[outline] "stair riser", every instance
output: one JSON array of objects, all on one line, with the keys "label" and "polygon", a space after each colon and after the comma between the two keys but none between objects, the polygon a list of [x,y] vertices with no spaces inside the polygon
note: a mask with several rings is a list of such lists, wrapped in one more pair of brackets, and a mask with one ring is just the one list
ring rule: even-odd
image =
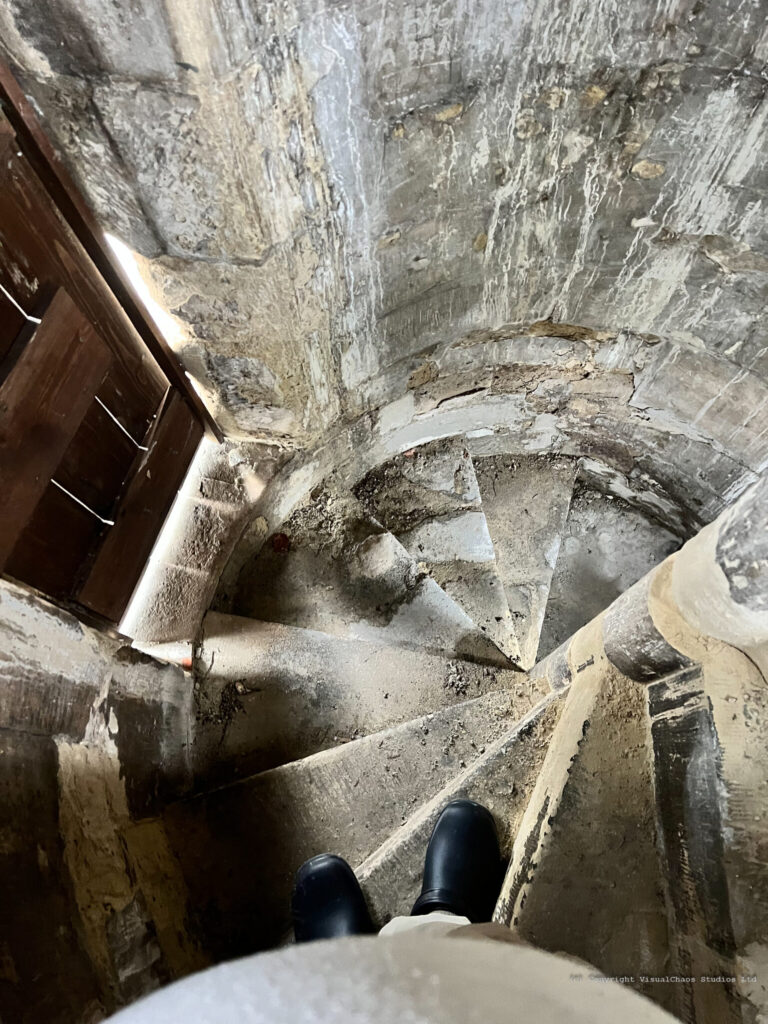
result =
[{"label": "stair riser", "polygon": [[521,658],[520,666],[528,670],[535,662],[553,573],[566,520],[575,478],[576,462],[572,459],[554,459],[549,457],[498,455],[474,459],[474,464],[482,499],[483,508],[512,617],[512,627],[517,636]]},{"label": "stair riser", "polygon": [[280,530],[250,557],[237,556],[244,562],[232,610],[244,616],[327,632],[332,634],[510,668],[509,660],[427,573],[396,539],[369,516],[350,494],[327,491],[309,505],[296,511]]},{"label": "stair riser", "polygon": [[429,443],[397,457],[372,472],[357,485],[356,492],[372,514],[395,534],[414,559],[428,570],[430,574],[469,616],[475,624],[517,663],[520,655],[496,561],[494,549],[480,501],[480,495],[472,461],[461,437]]},{"label": "stair riser", "polygon": [[361,862],[402,825],[412,811],[451,780],[509,729],[516,711],[505,694],[490,695],[286,766],[168,808],[164,821],[196,909],[200,942],[215,960],[226,959],[277,944],[289,924],[288,909],[294,873],[306,858],[322,852],[338,853],[354,865]]},{"label": "stair riser", "polygon": [[656,845],[650,730],[646,688],[623,677],[600,653],[600,623],[582,640],[595,659],[572,683],[532,796],[514,842],[512,859],[495,918],[511,927],[520,937],[544,949],[569,953],[584,960],[610,976],[634,976],[637,989],[671,1009],[674,1003],[672,986],[642,984],[639,976],[654,977],[667,973],[667,907],[663,895],[663,876]]},{"label": "stair riser", "polygon": [[395,647],[383,647],[303,629],[210,613],[204,623],[204,636],[196,662],[198,702],[205,715],[197,731],[195,749],[198,780],[214,785],[282,764],[490,692],[505,690],[514,706],[516,717],[525,714],[545,691],[546,683],[532,684],[523,673],[443,659]]},{"label": "stair riser", "polygon": [[460,773],[429,802],[419,809],[405,826],[358,868],[357,872],[375,920],[381,925],[394,916],[408,914],[420,888],[426,850],[433,827],[444,806],[453,799],[468,798],[485,804],[494,814],[504,855],[509,856],[516,831],[534,786],[562,706],[563,694],[551,695],[494,744],[479,758]]}]

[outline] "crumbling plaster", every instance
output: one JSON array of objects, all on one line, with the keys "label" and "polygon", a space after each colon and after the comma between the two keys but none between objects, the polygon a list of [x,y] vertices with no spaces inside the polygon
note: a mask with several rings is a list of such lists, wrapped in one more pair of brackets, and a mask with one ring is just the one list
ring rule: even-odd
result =
[{"label": "crumbling plaster", "polygon": [[[163,306],[180,321],[179,354],[210,400],[226,432],[309,448],[348,424],[398,401],[419,401],[420,387],[451,389],[449,367],[513,362],[545,319],[569,327],[571,340],[603,338],[602,359],[622,361],[628,335],[655,367],[653,379],[634,391],[631,380],[609,402],[640,410],[657,444],[688,449],[691,471],[723,493],[719,469],[739,427],[754,443],[749,457],[737,456],[751,474],[763,469],[768,344],[761,316],[767,298],[765,2],[663,4],[533,0],[248,3],[144,0],[113,5],[65,0],[45,9],[29,0],[2,0],[2,45],[106,226],[138,252],[142,270]],[[540,342],[544,406],[561,362],[559,333]],[[601,411],[580,398],[584,432],[593,431]],[[686,386],[691,374],[704,380],[703,398]],[[505,389],[529,397],[524,379]],[[489,340],[475,364],[479,331]]]}]

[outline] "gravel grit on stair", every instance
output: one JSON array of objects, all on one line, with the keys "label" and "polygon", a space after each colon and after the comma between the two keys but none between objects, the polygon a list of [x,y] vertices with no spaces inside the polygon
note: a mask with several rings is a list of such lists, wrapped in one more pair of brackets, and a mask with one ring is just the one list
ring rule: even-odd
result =
[{"label": "gravel grit on stair", "polygon": [[196,657],[196,692],[200,717],[195,743],[195,761],[198,777],[213,785],[267,769],[489,692],[503,690],[514,704],[517,716],[523,716],[542,695],[542,686],[522,672],[449,659],[403,648],[365,642],[306,629],[211,612],[206,618]]},{"label": "gravel grit on stair", "polygon": [[374,470],[355,486],[355,493],[368,511],[397,537],[412,557],[425,566],[432,577],[467,613],[480,629],[514,660],[519,659],[519,649],[492,542],[481,504],[480,494],[471,457],[461,436],[429,443],[400,455]]},{"label": "gravel grit on stair", "polygon": [[513,840],[547,752],[550,737],[559,718],[567,690],[547,696],[521,720],[515,723],[477,758],[416,810],[412,816],[356,869],[375,922],[382,924],[394,916],[408,914],[420,888],[425,855],[430,835],[442,808],[453,799],[468,798],[488,806],[496,819],[503,855],[509,857]]},{"label": "gravel grit on stair", "polygon": [[390,644],[510,668],[509,659],[389,532],[369,516],[351,494],[326,488],[299,509],[252,556],[245,559],[231,611],[244,616],[325,631],[337,635]]}]

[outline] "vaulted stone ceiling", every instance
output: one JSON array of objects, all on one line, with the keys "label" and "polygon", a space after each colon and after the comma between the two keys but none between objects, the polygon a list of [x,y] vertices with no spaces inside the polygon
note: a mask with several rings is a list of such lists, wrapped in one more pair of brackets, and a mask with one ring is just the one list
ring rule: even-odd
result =
[{"label": "vaulted stone ceiling", "polygon": [[763,312],[768,292],[768,99],[768,3],[761,0],[382,0],[212,0],[55,0],[1,0],[0,31],[4,48],[107,228],[134,250],[158,300],[178,321],[177,349],[227,431],[306,449],[359,419],[401,422],[439,410],[503,403],[494,421],[473,412],[460,426],[506,423],[531,450],[574,450],[602,461],[635,485],[689,496],[695,520],[707,519],[768,465],[768,333]]}]

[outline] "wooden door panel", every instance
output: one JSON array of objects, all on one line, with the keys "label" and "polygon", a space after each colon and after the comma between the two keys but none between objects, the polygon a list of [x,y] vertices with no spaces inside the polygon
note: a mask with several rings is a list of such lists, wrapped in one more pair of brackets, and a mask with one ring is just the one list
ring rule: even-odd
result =
[{"label": "wooden door panel", "polygon": [[[6,297],[0,289],[0,363],[4,359],[11,346],[26,322],[25,318]],[[2,284],[2,276],[0,276],[0,284]]]},{"label": "wooden door panel", "polygon": [[4,567],[23,527],[30,518],[85,415],[112,361],[111,353],[65,292],[60,289],[0,388],[0,492],[3,498],[0,508],[0,568]]},{"label": "wooden door panel", "polygon": [[73,607],[80,614],[116,625],[121,618],[207,424],[218,438],[220,433],[110,253],[101,230],[50,145],[8,69],[0,60],[0,282],[9,294],[0,291],[0,570]]},{"label": "wooden door panel", "polygon": [[[105,285],[88,256],[58,212],[42,186],[9,138],[0,134],[0,160],[3,170],[0,186],[0,250],[11,254],[24,280],[41,286],[53,282],[67,291],[114,355],[105,399],[133,438],[139,440],[146,432],[168,385],[166,378]],[[28,303],[34,297],[30,295],[25,298]]]},{"label": "wooden door panel", "polygon": [[[39,282],[27,280],[24,272],[12,253],[2,241],[2,233],[0,229],[0,364],[4,359],[18,335],[29,322],[24,314],[31,316],[36,315],[36,297],[40,290]],[[3,146],[0,139],[0,154]]]},{"label": "wooden door panel", "polygon": [[115,620],[120,618],[131,596],[154,544],[159,527],[164,520],[177,493],[185,472],[203,435],[202,426],[177,391],[172,391],[160,417],[149,446],[121,501],[115,523],[106,533],[92,569],[77,598],[81,604],[106,618]]},{"label": "wooden door panel", "polygon": [[[141,341],[173,388],[183,395],[196,417],[217,440],[223,440],[223,436],[216,422],[188,379],[177,357],[148,315],[143,303],[104,237],[103,226],[93,214],[64,163],[43,131],[31,105],[7,64],[0,57],[0,101],[6,121],[5,128],[0,122],[0,135],[5,131],[15,134],[15,144],[45,189],[49,198],[91,261],[101,284],[105,286],[110,298],[133,329],[135,338]],[[93,167],[93,173],[98,175],[98,167]]]},{"label": "wooden door panel", "polygon": [[82,577],[86,572],[94,550],[105,527],[95,516],[79,505],[50,482],[28,522],[19,535],[5,567],[5,572],[16,579],[35,587],[51,597],[66,600],[71,599]]},{"label": "wooden door panel", "polygon": [[[102,518],[112,518],[124,484],[142,450],[124,433],[98,401],[93,401],[55,471],[55,479]],[[99,396],[104,392],[100,387]]]}]

